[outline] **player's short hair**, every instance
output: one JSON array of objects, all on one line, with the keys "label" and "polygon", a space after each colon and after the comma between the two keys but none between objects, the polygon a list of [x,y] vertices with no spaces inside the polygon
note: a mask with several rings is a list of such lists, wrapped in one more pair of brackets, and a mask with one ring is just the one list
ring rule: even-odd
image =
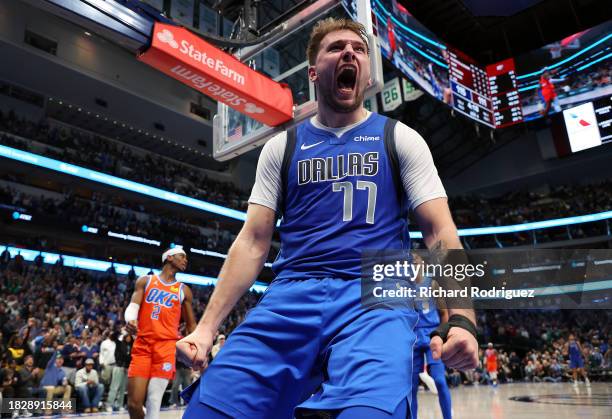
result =
[{"label": "player's short hair", "polygon": [[369,53],[369,47],[365,28],[361,23],[353,21],[354,20],[343,18],[338,19],[331,17],[318,21],[313,28],[308,43],[306,54],[310,65],[314,65],[322,39],[329,33],[342,30],[349,30],[359,35],[366,45]]}]

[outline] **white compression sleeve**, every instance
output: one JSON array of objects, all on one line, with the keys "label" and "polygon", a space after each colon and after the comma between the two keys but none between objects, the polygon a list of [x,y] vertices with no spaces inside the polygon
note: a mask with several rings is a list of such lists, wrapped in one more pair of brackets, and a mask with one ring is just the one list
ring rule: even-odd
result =
[{"label": "white compression sleeve", "polygon": [[132,321],[133,320],[137,320],[138,318],[139,309],[140,305],[135,303],[131,302],[126,309],[124,314],[124,318],[126,322]]},{"label": "white compression sleeve", "polygon": [[147,392],[146,408],[146,412],[145,419],[159,419],[160,413],[160,409],[164,393],[167,387],[169,380],[164,378],[153,377],[149,380]]}]

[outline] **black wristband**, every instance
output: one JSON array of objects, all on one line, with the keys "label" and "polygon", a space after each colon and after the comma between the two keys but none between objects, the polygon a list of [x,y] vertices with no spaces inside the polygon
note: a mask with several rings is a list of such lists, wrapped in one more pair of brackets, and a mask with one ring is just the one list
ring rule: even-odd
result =
[{"label": "black wristband", "polygon": [[431,339],[435,336],[438,336],[442,338],[443,342],[446,342],[449,330],[453,327],[459,327],[464,329],[470,332],[477,340],[477,332],[476,327],[472,321],[466,317],[459,314],[455,314],[449,317],[449,321],[441,325],[429,335]]}]

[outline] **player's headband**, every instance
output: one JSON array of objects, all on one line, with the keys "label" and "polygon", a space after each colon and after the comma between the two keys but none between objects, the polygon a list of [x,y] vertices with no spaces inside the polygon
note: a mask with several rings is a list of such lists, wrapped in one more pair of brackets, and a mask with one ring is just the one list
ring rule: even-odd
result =
[{"label": "player's headband", "polygon": [[186,255],[186,252],[180,247],[176,247],[171,249],[170,249],[163,253],[162,256],[162,263],[164,263],[169,256],[172,256],[178,254],[182,254]]}]

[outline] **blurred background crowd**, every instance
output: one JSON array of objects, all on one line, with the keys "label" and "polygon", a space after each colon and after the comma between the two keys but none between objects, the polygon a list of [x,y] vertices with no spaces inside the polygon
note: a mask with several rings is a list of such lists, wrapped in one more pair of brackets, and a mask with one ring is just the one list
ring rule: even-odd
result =
[{"label": "blurred background crowd", "polygon": [[[125,410],[125,385],[133,338],[125,332],[123,313],[133,290],[134,279],[112,273],[95,273],[57,265],[43,265],[40,261],[26,262],[18,256],[12,259],[4,253],[0,259],[0,292],[4,297],[0,304],[0,346],[2,390],[3,397],[64,396],[67,386],[72,386],[72,398],[77,394],[79,370],[90,368],[97,372],[100,389],[95,409]],[[610,312],[605,311],[488,310],[479,312],[480,343],[492,342],[498,353],[499,382],[503,383],[517,381],[568,381],[570,377],[566,344],[569,335],[573,333],[582,345],[586,369],[592,380],[608,380],[612,370],[612,341]],[[249,309],[256,304],[261,295],[255,292],[249,292],[242,297],[221,328],[212,354],[213,358],[221,350],[226,338],[244,319]],[[449,384],[454,386],[484,384],[489,380],[482,363],[479,367],[467,373],[447,370]],[[165,405],[179,404],[178,392],[198,376],[179,362],[175,382],[168,388]],[[194,286],[194,309],[197,319],[201,315],[212,292],[212,287]],[[79,396],[80,410],[87,409]],[[49,386],[54,390],[47,394]]]}]

